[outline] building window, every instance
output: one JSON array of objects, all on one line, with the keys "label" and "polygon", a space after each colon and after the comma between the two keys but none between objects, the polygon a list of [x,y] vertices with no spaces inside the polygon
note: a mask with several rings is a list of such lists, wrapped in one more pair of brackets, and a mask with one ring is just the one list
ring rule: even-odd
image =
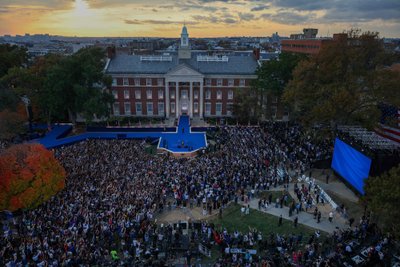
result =
[{"label": "building window", "polygon": [[186,90],[182,90],[181,93],[181,98],[183,99],[187,99],[188,97],[188,91]]},{"label": "building window", "polygon": [[233,104],[231,103],[227,103],[227,115],[230,116],[232,115],[233,111]]},{"label": "building window", "polygon": [[113,90],[112,93],[114,97],[114,99],[118,99],[118,94],[116,90]]},{"label": "building window", "polygon": [[131,104],[128,102],[127,101],[124,105],[125,116],[126,115],[130,115],[131,113]]},{"label": "building window", "polygon": [[170,109],[171,113],[175,113],[175,102],[171,102],[170,105]]},{"label": "building window", "polygon": [[211,99],[211,91],[210,90],[206,90],[205,99]]},{"label": "building window", "polygon": [[222,86],[223,84],[223,80],[221,79],[217,79],[217,86]]},{"label": "building window", "polygon": [[228,99],[231,100],[233,99],[233,90],[229,90],[228,93]]},{"label": "building window", "polygon": [[228,86],[232,87],[233,85],[234,87],[234,80],[233,79],[229,79],[228,82]]},{"label": "building window", "polygon": [[134,81],[135,86],[140,86],[140,79],[139,78],[135,78]]},{"label": "building window", "polygon": [[211,79],[206,79],[205,82],[206,87],[207,86],[211,86]]},{"label": "building window", "polygon": [[123,78],[123,85],[125,86],[129,86],[129,79],[127,78]]},{"label": "building window", "polygon": [[158,86],[163,86],[163,79],[158,79],[157,82]]},{"label": "building window", "polygon": [[138,102],[134,105],[136,105],[136,115],[142,115],[142,103]]},{"label": "building window", "polygon": [[158,93],[158,97],[159,99],[163,99],[164,97],[164,91],[163,90],[159,90]]},{"label": "building window", "polygon": [[114,103],[113,106],[113,111],[114,115],[119,115],[120,113],[119,107],[119,103]]},{"label": "building window", "polygon": [[153,115],[153,103],[152,102],[148,102],[147,105],[147,115]]},{"label": "building window", "polygon": [[243,79],[241,79],[239,85],[240,86],[242,87],[245,86],[245,80]]},{"label": "building window", "polygon": [[135,90],[135,99],[141,99],[141,90]]},{"label": "building window", "polygon": [[194,99],[198,99],[199,95],[199,93],[196,89],[193,93],[194,93]]},{"label": "building window", "polygon": [[146,81],[146,86],[152,86],[152,79],[151,78],[147,78]]},{"label": "building window", "polygon": [[124,90],[124,99],[129,99],[130,98],[130,94],[129,90]]},{"label": "building window", "polygon": [[152,99],[152,90],[151,89],[146,91],[146,95],[147,99]]},{"label": "building window", "polygon": [[112,86],[117,86],[117,80],[118,79],[114,78],[112,80]]},{"label": "building window", "polygon": [[171,99],[175,99],[175,91],[171,91],[170,94]]},{"label": "building window", "polygon": [[194,102],[194,113],[198,113],[198,106],[199,106],[198,102]]},{"label": "building window", "polygon": [[158,105],[158,114],[160,115],[164,115],[164,102],[159,102]]},{"label": "building window", "polygon": [[216,103],[216,115],[219,116],[222,114],[222,103]]},{"label": "building window", "polygon": [[219,90],[217,92],[217,99],[220,100],[222,99],[222,92],[223,91]]},{"label": "building window", "polygon": [[207,116],[211,115],[211,103],[210,102],[206,102],[205,105],[205,115],[209,115]]}]

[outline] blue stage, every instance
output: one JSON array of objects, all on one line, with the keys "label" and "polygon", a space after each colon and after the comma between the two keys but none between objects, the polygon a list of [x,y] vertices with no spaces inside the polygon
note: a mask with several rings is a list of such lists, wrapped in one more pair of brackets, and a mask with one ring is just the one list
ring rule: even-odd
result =
[{"label": "blue stage", "polygon": [[156,132],[149,128],[147,133],[145,128],[138,128],[124,129],[124,131],[120,131],[119,128],[104,128],[104,131],[98,128],[93,132],[87,132],[83,134],[66,137],[64,138],[72,129],[72,125],[54,125],[49,133],[44,138],[33,140],[43,145],[47,148],[53,148],[74,143],[88,139],[158,139],[158,148],[175,153],[193,152],[198,150],[207,146],[206,133],[204,132],[191,132],[190,121],[189,116],[180,116],[178,125],[175,132],[161,131]]}]

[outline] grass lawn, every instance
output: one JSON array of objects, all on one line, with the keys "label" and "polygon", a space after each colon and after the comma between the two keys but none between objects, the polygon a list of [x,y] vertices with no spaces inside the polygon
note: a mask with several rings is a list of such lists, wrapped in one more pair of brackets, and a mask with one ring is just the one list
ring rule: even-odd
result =
[{"label": "grass lawn", "polygon": [[315,230],[309,227],[300,224],[295,228],[292,221],[287,220],[283,219],[283,223],[282,226],[278,226],[278,222],[279,218],[275,216],[253,209],[250,210],[250,214],[246,216],[242,215],[240,210],[241,206],[233,204],[223,211],[223,215],[221,219],[219,217],[211,221],[216,225],[217,229],[221,227],[226,228],[229,232],[233,232],[235,230],[241,231],[242,233],[249,230],[249,228],[255,228],[262,233],[264,238],[268,236],[272,233],[276,234],[276,233],[288,235],[291,234],[303,234],[303,237],[308,237],[312,234],[314,234]]},{"label": "grass lawn", "polygon": [[[223,230],[220,228],[226,228],[231,233],[236,230],[237,230],[243,233],[250,230],[248,228],[255,228],[262,233],[264,240],[268,239],[271,233],[275,235],[278,234],[287,236],[291,234],[302,234],[303,238],[300,246],[303,247],[309,239],[311,235],[315,234],[315,229],[299,224],[297,228],[293,227],[293,222],[288,220],[283,219],[283,223],[282,226],[278,226],[278,217],[252,209],[250,210],[250,214],[243,217],[240,210],[241,206],[237,204],[232,204],[224,210],[222,218],[216,218],[210,221],[210,222],[215,224],[217,231]],[[204,262],[207,263],[214,262],[217,258],[221,256],[221,252],[219,251],[218,246],[213,246],[211,251],[212,255],[211,259],[203,258]],[[329,246],[328,238],[328,234],[321,232],[320,243],[324,246]],[[260,249],[257,244],[254,248],[258,251],[257,255],[265,255],[266,251]]]}]

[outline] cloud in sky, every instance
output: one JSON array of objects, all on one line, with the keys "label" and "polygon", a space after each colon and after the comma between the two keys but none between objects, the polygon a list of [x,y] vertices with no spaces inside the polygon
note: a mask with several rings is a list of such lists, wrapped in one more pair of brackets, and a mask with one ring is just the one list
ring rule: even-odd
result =
[{"label": "cloud in sky", "polygon": [[180,21],[162,20],[142,20],[134,19],[132,20],[126,19],[123,21],[127,24],[141,25],[145,24],[156,25],[160,25],[171,24],[182,25],[184,24],[189,25],[193,25],[197,24],[196,22],[192,21]]},{"label": "cloud in sky", "polygon": [[270,14],[265,14],[261,15],[262,18],[267,20],[271,20],[282,24],[297,25],[305,23],[311,20],[316,18],[316,15],[312,14],[302,15],[304,14],[299,13],[280,11],[278,11],[278,12]]},{"label": "cloud in sky", "polygon": [[252,35],[265,36],[277,31],[282,35],[288,35],[292,33],[301,32],[303,27],[314,27],[319,28],[321,32],[340,32],[355,26],[363,30],[380,31],[383,36],[400,37],[400,0],[245,0],[105,0],[0,0],[0,34],[22,34],[26,32],[34,33],[47,32],[51,34],[105,36],[160,36],[175,37],[180,30],[180,26],[185,20],[188,25],[192,25],[191,36],[205,36]]}]

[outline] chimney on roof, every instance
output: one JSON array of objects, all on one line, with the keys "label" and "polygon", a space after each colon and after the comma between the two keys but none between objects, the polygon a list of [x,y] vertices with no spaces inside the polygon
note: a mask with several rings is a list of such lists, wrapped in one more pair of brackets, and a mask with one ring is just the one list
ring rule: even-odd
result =
[{"label": "chimney on roof", "polygon": [[108,46],[106,50],[107,52],[107,56],[110,60],[111,59],[115,56],[116,53],[115,46],[109,46],[109,48]]},{"label": "chimney on roof", "polygon": [[258,60],[260,59],[260,48],[254,48],[253,50],[253,54],[255,59]]}]

